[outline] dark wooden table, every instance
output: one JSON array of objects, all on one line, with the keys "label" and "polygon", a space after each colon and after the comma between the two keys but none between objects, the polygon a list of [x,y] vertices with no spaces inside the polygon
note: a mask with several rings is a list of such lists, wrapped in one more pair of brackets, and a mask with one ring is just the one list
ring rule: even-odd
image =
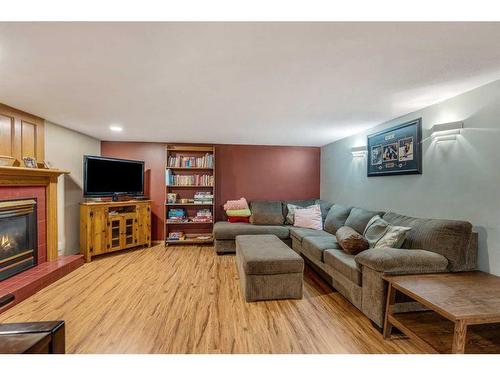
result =
[{"label": "dark wooden table", "polygon": [[[384,338],[389,339],[392,333],[392,326],[396,327],[406,335],[413,339],[427,351],[436,353],[450,352],[451,345],[451,353],[465,353],[467,343],[468,352],[474,352],[478,353],[487,352],[500,353],[500,277],[482,272],[465,272],[461,273],[451,273],[420,275],[386,276],[383,278],[389,283],[384,326]],[[394,307],[397,293],[401,293],[420,303],[432,311],[404,313],[394,313]]]},{"label": "dark wooden table", "polygon": [[38,354],[65,354],[65,326],[64,321],[50,321],[46,322],[18,323],[0,324],[0,354],[19,354],[23,353]]}]

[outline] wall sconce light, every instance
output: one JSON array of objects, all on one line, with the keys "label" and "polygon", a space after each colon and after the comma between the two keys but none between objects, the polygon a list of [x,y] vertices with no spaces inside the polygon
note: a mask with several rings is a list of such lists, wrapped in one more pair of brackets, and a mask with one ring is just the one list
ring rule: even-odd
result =
[{"label": "wall sconce light", "polygon": [[463,121],[456,121],[458,122],[453,122],[434,125],[431,129],[431,136],[433,140],[436,140],[436,142],[452,141],[457,139],[457,135],[460,135],[461,131],[464,127]]},{"label": "wall sconce light", "polygon": [[367,147],[365,146],[356,146],[358,147],[353,147],[351,148],[351,152],[353,157],[364,157],[367,153]]}]

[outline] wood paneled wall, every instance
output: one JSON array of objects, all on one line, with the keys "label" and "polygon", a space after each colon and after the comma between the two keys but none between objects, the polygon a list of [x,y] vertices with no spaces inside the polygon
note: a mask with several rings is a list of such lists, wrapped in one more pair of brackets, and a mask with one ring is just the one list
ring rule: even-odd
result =
[{"label": "wood paneled wall", "polygon": [[33,157],[39,162],[44,161],[44,120],[41,118],[5,105],[0,103],[0,156],[8,156],[13,157],[22,164],[22,157]]}]

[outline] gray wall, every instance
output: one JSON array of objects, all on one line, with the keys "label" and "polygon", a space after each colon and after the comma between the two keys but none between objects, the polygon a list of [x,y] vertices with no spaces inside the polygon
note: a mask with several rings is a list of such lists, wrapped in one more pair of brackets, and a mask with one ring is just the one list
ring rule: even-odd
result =
[{"label": "gray wall", "polygon": [[[380,125],[366,132],[337,141],[323,147],[321,151],[321,198],[335,202],[355,205],[367,208],[390,210],[405,214],[419,217],[444,218],[470,221],[479,235],[479,269],[500,275],[500,80],[479,88],[443,102]],[[366,145],[366,135],[419,117],[422,117],[423,135],[423,175],[366,177],[366,158],[353,158],[349,149],[354,146]],[[465,128],[457,141],[442,143],[433,142],[429,137],[429,129],[435,124],[463,120]]]},{"label": "gray wall", "polygon": [[83,201],[83,155],[87,154],[94,155],[100,155],[100,141],[82,134],[46,121],[45,124],[45,155],[46,159],[53,167],[71,171],[69,175],[63,175],[59,177],[58,186],[58,249],[60,254],[74,254],[79,252],[79,203]]}]

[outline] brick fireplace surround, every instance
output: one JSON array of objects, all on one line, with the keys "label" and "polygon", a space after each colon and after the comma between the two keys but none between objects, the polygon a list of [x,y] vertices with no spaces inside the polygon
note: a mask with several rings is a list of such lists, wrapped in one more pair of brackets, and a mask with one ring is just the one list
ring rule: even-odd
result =
[{"label": "brick fireplace surround", "polygon": [[[9,303],[0,305],[0,313],[11,307],[81,266],[84,262],[82,255],[57,256],[57,246],[55,257],[53,253],[54,249],[50,249],[52,253],[48,252],[48,248],[55,244],[48,244],[48,230],[54,235],[54,230],[51,226],[57,218],[54,211],[49,212],[47,205],[49,201],[53,211],[55,207],[53,200],[57,198],[54,193],[55,185],[50,186],[50,180],[54,184],[54,176],[46,176],[47,184],[42,184],[30,186],[15,186],[17,182],[11,183],[9,187],[2,183],[0,187],[0,201],[16,199],[35,198],[37,202],[37,262],[36,266],[0,282],[0,301],[8,299]],[[30,184],[24,175],[17,180],[22,185]],[[0,183],[7,178],[12,179],[13,176],[0,176]],[[0,175],[6,170],[0,166]],[[34,185],[38,179],[32,178]],[[28,175],[37,173],[27,171]],[[55,233],[57,244],[57,227]],[[47,215],[53,215],[49,220]],[[57,181],[57,174],[55,180]]]}]

